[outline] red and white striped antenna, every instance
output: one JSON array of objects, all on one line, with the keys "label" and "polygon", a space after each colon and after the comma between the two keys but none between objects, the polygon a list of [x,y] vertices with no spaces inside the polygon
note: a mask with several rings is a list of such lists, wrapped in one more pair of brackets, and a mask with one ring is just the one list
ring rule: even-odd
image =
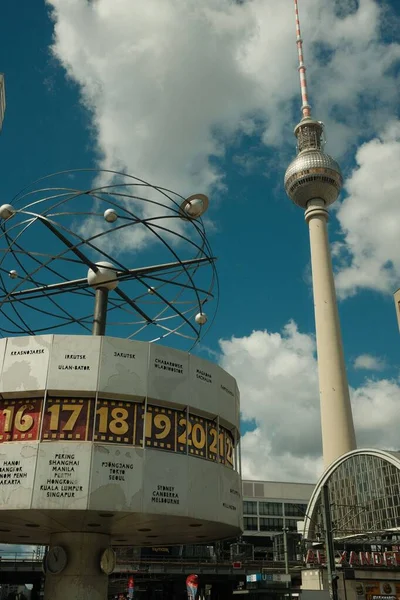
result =
[{"label": "red and white striped antenna", "polygon": [[297,36],[296,40],[298,51],[299,64],[298,71],[299,69],[302,103],[301,110],[304,118],[311,118],[311,108],[308,102],[308,94],[306,74],[306,69],[304,61],[303,50],[303,41],[301,35],[300,23],[298,5],[298,0],[294,0],[296,20],[296,34]]}]

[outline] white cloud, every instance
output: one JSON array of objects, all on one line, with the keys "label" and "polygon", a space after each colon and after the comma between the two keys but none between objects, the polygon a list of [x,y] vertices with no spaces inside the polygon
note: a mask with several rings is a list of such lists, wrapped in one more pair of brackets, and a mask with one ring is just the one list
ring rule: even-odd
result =
[{"label": "white cloud", "polygon": [[244,435],[242,443],[242,458],[245,477],[283,480],[304,478],[314,480],[320,468],[321,437],[314,341],[312,337],[299,332],[295,324],[291,322],[283,329],[282,333],[271,333],[267,331],[255,331],[248,337],[220,341],[222,353],[221,365],[237,378],[241,393],[241,407],[243,421],[255,421],[256,429]]},{"label": "white cloud", "polygon": [[[54,54],[82,91],[82,98],[92,115],[94,137],[103,167],[120,169],[126,167],[128,171],[184,193],[207,188],[220,182],[224,175],[208,160],[224,153],[224,145],[235,132],[254,130],[255,116],[264,122],[263,138],[266,144],[281,146],[284,139],[291,142],[290,131],[295,117],[290,113],[294,98],[299,102],[293,7],[291,3],[259,0],[236,3],[229,0],[125,0],[47,0],[54,18]],[[397,44],[385,45],[380,42],[383,7],[375,0],[362,0],[357,10],[343,11],[343,6],[330,0],[303,0],[301,7],[310,81],[315,108],[329,123],[331,153],[341,152],[357,139],[356,132],[376,131],[389,111],[394,114],[397,100],[396,79],[390,69],[400,55],[400,48]],[[358,110],[362,99],[365,110]]]},{"label": "white cloud", "polygon": [[400,446],[399,441],[398,432],[400,425],[400,420],[398,408],[398,403],[400,391],[400,381],[384,379],[382,380],[373,380],[369,379],[361,388],[354,390],[352,396],[354,420],[356,424],[357,438],[359,447],[375,447],[394,450],[399,450]]},{"label": "white cloud", "polygon": [[353,366],[355,369],[362,370],[381,371],[385,369],[386,365],[385,361],[381,358],[367,354],[362,354],[357,357],[354,361]]},{"label": "white cloud", "polygon": [[[252,430],[244,434],[242,441],[242,464],[245,478],[254,479],[305,481],[315,481],[322,472],[321,449],[321,433],[315,346],[313,337],[299,332],[295,324],[291,322],[279,333],[256,331],[246,337],[220,341],[221,365],[237,378],[241,394],[242,421],[247,421]],[[400,380],[367,380],[359,388],[351,390],[352,402],[358,446],[398,449],[398,430],[400,426],[400,416],[397,409],[400,390]]]},{"label": "white cloud", "polygon": [[342,297],[356,293],[361,287],[391,293],[397,288],[400,276],[400,255],[399,250],[400,228],[400,205],[399,201],[400,189],[400,121],[390,123],[382,135],[361,146],[356,155],[357,165],[346,183],[347,196],[339,208],[337,215],[344,234],[344,241],[334,249],[341,263],[336,278],[338,293]]}]

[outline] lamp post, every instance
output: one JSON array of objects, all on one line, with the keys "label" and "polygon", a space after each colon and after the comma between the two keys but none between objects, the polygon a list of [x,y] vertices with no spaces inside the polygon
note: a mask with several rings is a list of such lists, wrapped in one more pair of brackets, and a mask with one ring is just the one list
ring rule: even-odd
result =
[{"label": "lamp post", "polygon": [[289,580],[290,573],[289,569],[289,565],[288,546],[287,534],[289,530],[287,527],[284,527],[283,530],[284,555],[285,569],[285,573],[287,577],[286,586],[288,590],[289,596],[290,599],[291,597],[291,580]]},{"label": "lamp post", "polygon": [[338,600],[338,591],[337,586],[338,576],[336,573],[336,569],[334,551],[334,541],[332,528],[331,513],[328,484],[325,484],[322,489],[321,499],[322,505],[322,511],[325,534],[325,540],[327,564],[329,591],[331,600]]},{"label": "lamp post", "polygon": [[290,574],[289,573],[289,568],[288,549],[287,536],[288,528],[284,527],[282,531],[283,531],[284,552],[285,572],[286,575]]}]

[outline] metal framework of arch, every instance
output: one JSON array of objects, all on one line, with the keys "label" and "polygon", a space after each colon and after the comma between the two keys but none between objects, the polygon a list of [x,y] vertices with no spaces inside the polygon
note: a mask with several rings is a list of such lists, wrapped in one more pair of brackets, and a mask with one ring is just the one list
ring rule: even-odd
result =
[{"label": "metal framework of arch", "polygon": [[[332,518],[334,527],[333,534],[335,538],[353,537],[359,535],[373,535],[391,532],[400,533],[400,453],[374,449],[358,449],[350,452],[342,456],[330,465],[318,481],[308,505],[304,529],[304,539],[314,541],[317,537],[318,527],[321,520],[320,516],[321,492],[324,485],[328,484],[330,490]],[[342,521],[347,517],[347,522]]]}]

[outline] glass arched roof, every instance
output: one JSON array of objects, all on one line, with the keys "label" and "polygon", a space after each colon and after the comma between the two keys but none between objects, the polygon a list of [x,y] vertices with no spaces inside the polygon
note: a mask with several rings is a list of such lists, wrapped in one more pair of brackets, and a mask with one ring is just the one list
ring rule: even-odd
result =
[{"label": "glass arched roof", "polygon": [[324,473],[317,484],[309,503],[305,522],[304,537],[308,540],[317,541],[322,538],[323,526],[321,506],[321,492],[324,485],[328,484],[331,509],[332,528],[334,538],[377,537],[390,532],[400,533],[400,453],[371,449],[352,451],[336,460]]}]

